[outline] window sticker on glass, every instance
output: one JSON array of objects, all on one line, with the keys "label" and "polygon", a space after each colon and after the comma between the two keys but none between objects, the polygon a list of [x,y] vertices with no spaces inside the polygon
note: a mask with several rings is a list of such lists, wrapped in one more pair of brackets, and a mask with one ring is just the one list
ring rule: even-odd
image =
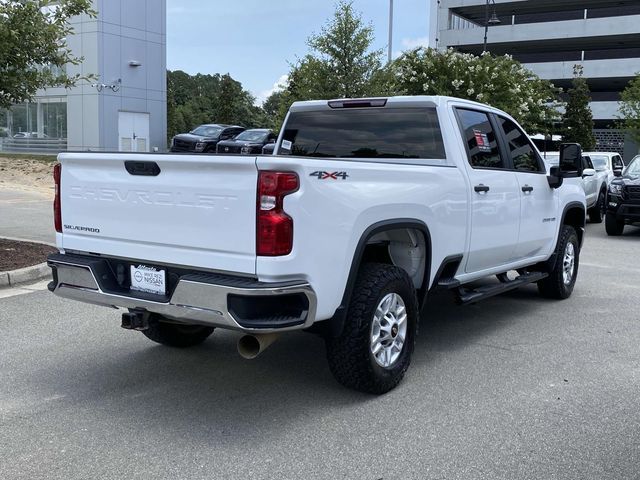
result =
[{"label": "window sticker on glass", "polygon": [[474,135],[476,140],[477,146],[480,151],[486,152],[490,152],[491,148],[489,140],[487,134],[480,131],[474,129]]},{"label": "window sticker on glass", "polygon": [[283,140],[281,146],[283,149],[290,150],[292,149],[292,142],[288,140]]}]

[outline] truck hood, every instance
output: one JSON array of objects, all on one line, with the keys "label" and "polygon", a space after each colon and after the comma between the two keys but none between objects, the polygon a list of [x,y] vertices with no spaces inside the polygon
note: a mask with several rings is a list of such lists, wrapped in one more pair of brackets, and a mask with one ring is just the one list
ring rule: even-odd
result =
[{"label": "truck hood", "polygon": [[223,146],[221,147],[228,146],[235,146],[233,147],[242,146],[262,146],[263,144],[262,142],[258,142],[231,140],[226,140],[218,143],[218,145]]},{"label": "truck hood", "polygon": [[211,137],[207,137],[196,135],[189,133],[182,133],[184,134],[179,134],[174,137],[175,138],[181,140],[190,142],[195,143],[205,141],[216,141],[217,139],[218,138]]},{"label": "truck hood", "polygon": [[628,176],[624,175],[626,176],[616,178],[616,179],[611,182],[614,184],[616,184],[628,186],[640,186],[640,176]]}]

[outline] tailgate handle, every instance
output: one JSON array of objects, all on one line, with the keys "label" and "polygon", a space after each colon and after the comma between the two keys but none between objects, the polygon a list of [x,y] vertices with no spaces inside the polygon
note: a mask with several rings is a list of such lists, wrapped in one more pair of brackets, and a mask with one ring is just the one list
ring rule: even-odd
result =
[{"label": "tailgate handle", "polygon": [[128,173],[132,175],[145,176],[158,176],[161,172],[160,168],[156,162],[146,161],[125,161],[125,167]]}]

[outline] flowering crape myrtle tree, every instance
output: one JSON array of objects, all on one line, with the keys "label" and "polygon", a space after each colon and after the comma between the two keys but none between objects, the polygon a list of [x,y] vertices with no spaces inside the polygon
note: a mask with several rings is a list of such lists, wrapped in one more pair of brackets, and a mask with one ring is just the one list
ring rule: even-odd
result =
[{"label": "flowering crape myrtle tree", "polygon": [[399,93],[410,95],[443,95],[457,97],[485,103],[505,111],[514,117],[530,133],[549,133],[552,123],[560,119],[557,109],[559,105],[557,100],[559,91],[549,82],[541,79],[508,55],[494,56],[486,52],[479,56],[458,52],[452,49],[441,51],[429,48],[420,47],[404,53],[391,65],[394,81],[393,90]]}]

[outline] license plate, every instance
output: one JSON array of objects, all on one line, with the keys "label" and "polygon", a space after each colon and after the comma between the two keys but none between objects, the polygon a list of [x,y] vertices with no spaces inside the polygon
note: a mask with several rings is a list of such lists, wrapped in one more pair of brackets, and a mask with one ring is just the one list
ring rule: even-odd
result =
[{"label": "license plate", "polygon": [[155,268],[142,265],[135,266],[131,264],[131,284],[130,289],[132,290],[155,294],[166,295],[166,289],[165,270]]}]

